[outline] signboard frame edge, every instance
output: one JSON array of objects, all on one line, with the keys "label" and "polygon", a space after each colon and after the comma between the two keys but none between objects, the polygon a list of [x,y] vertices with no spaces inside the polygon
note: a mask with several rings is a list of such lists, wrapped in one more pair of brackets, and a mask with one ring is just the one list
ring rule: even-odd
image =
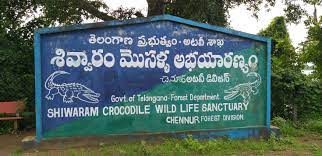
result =
[{"label": "signboard frame edge", "polygon": [[[139,18],[124,20],[115,20],[96,23],[82,24],[71,25],[59,27],[53,27],[36,29],[34,33],[34,58],[35,80],[35,87],[36,121],[36,142],[39,143],[43,138],[42,133],[41,110],[41,96],[42,92],[41,87],[41,35],[56,33],[66,32],[70,31],[83,30],[97,28],[104,28],[114,26],[120,26],[138,24],[147,23],[157,21],[170,21],[188,25],[195,27],[211,30],[217,32],[223,33],[229,35],[245,38],[261,42],[266,43],[267,47],[266,54],[267,52],[267,98],[266,127],[268,131],[270,131],[271,103],[271,45],[272,43],[271,38],[267,38],[262,36],[251,34],[227,28],[201,23],[186,19],[170,15],[160,15],[158,16],[153,16],[149,17]],[[236,129],[237,134],[238,129]]]}]

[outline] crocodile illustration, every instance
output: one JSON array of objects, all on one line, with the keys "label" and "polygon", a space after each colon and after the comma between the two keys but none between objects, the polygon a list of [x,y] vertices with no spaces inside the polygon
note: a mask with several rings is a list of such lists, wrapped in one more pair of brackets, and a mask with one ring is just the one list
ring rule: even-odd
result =
[{"label": "crocodile illustration", "polygon": [[50,75],[47,79],[45,83],[45,88],[48,90],[48,94],[46,95],[46,99],[51,100],[53,100],[56,94],[57,95],[58,94],[63,97],[63,102],[67,103],[71,103],[75,100],[73,99],[76,98],[82,101],[89,103],[97,103],[99,102],[98,98],[101,94],[96,93],[90,89],[83,85],[78,83],[64,83],[60,84],[54,83],[54,79],[58,76],[64,74],[70,74],[70,73],[63,71],[56,71]]},{"label": "crocodile illustration", "polygon": [[242,101],[246,104],[248,104],[249,103],[251,94],[255,95],[258,94],[258,90],[257,88],[261,83],[261,78],[259,74],[255,72],[251,72],[247,74],[247,77],[251,76],[255,76],[256,78],[257,79],[253,82],[250,82],[239,84],[231,88],[224,91],[224,92],[229,95],[224,96],[224,99],[227,100],[232,100],[238,97],[238,96],[242,96],[244,100]]}]

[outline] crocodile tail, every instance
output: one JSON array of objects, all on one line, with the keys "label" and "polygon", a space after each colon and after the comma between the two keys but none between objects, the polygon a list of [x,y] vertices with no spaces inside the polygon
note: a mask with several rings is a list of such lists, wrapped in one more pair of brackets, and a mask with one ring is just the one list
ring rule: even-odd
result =
[{"label": "crocodile tail", "polygon": [[56,71],[50,75],[47,79],[45,83],[45,88],[49,90],[55,87],[56,86],[58,85],[53,82],[54,78],[58,76],[59,75],[65,74],[69,74],[68,72],[62,71]]},{"label": "crocodile tail", "polygon": [[256,80],[254,82],[250,83],[252,87],[258,87],[261,83],[261,77],[258,73],[254,72],[251,72],[246,75],[248,76],[255,76],[256,78]]}]

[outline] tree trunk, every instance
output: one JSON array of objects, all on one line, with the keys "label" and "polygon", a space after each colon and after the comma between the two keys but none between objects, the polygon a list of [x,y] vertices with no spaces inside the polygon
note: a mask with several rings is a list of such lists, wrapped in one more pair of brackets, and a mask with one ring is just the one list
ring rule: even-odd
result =
[{"label": "tree trunk", "polygon": [[164,14],[164,10],[165,4],[164,0],[147,0],[148,6],[148,12],[147,16],[151,16]]},{"label": "tree trunk", "polygon": [[297,104],[294,104],[293,109],[293,121],[295,121],[296,122],[298,118],[298,109],[296,105]]},{"label": "tree trunk", "polygon": [[314,22],[317,23],[318,22],[317,13],[316,5],[314,3],[314,13],[313,14],[314,18]]}]

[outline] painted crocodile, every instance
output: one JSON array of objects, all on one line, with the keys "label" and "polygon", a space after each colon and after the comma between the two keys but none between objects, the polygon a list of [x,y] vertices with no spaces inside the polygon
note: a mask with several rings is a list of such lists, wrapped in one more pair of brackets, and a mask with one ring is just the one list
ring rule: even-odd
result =
[{"label": "painted crocodile", "polygon": [[247,77],[254,76],[256,77],[256,80],[254,82],[250,82],[239,84],[231,88],[224,91],[224,92],[229,95],[224,96],[224,99],[227,100],[232,100],[238,97],[238,96],[242,96],[244,100],[243,102],[246,104],[248,104],[249,103],[251,94],[256,95],[258,92],[258,88],[257,88],[261,83],[261,78],[259,74],[255,72],[251,72],[247,74]]},{"label": "painted crocodile", "polygon": [[97,103],[99,102],[98,98],[101,94],[96,93],[90,89],[83,85],[78,83],[66,83],[58,84],[54,83],[54,79],[58,76],[64,74],[70,74],[70,73],[63,71],[56,71],[50,75],[47,79],[45,83],[45,88],[48,90],[48,94],[46,95],[46,99],[51,100],[53,100],[56,94],[57,95],[58,94],[63,97],[63,102],[67,103],[71,103],[74,101],[74,97],[75,98],[88,103]]}]

